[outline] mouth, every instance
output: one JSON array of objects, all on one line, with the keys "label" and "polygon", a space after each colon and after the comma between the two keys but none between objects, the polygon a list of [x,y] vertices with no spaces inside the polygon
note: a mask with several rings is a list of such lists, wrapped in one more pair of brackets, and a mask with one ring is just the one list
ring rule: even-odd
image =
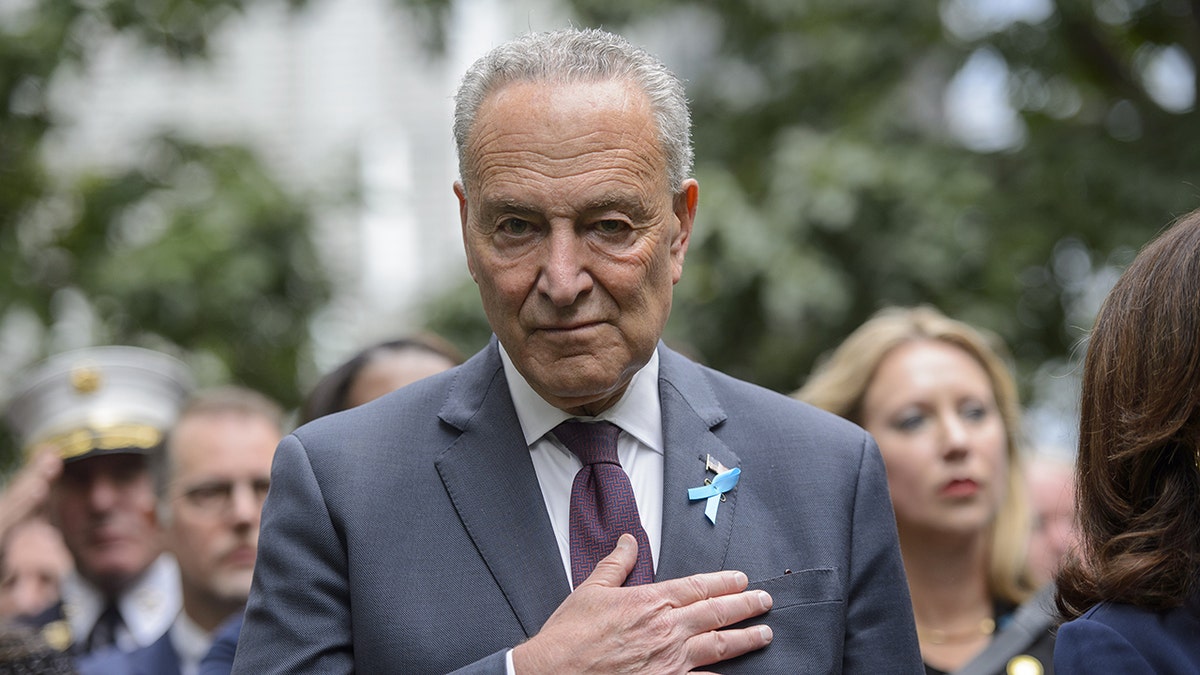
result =
[{"label": "mouth", "polygon": [[256,548],[248,546],[240,546],[235,548],[225,555],[224,559],[226,563],[232,566],[251,567],[254,565],[256,557]]},{"label": "mouth", "polygon": [[553,335],[564,335],[597,327],[605,323],[601,321],[579,321],[567,324],[555,325],[547,325],[539,327],[538,331]]},{"label": "mouth", "polygon": [[540,328],[543,330],[577,330],[583,328],[588,328],[604,323],[598,319],[576,319],[576,321],[565,322],[561,323],[547,323]]},{"label": "mouth", "polygon": [[92,531],[87,539],[88,544],[94,547],[106,547],[118,545],[132,538],[125,532],[117,528],[102,528]]},{"label": "mouth", "polygon": [[949,480],[939,491],[941,495],[953,498],[964,498],[973,496],[979,492],[980,488],[979,484],[974,480],[967,478]]}]

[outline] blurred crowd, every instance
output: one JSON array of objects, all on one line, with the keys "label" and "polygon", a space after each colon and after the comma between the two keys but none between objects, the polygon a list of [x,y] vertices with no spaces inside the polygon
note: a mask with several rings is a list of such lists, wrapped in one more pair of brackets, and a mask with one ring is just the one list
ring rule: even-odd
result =
[{"label": "blurred crowd", "polygon": [[[8,405],[7,421],[21,441],[28,460],[8,481],[0,497],[0,672],[153,673],[230,672],[233,654],[211,649],[224,624],[234,631],[250,589],[262,505],[270,488],[270,469],[275,447],[291,425],[283,408],[260,393],[233,385],[197,390],[185,364],[169,355],[136,347],[104,346],[58,354],[25,375]],[[455,366],[462,358],[448,342],[429,334],[372,344],[320,379],[299,410],[299,424],[359,405],[426,376]]]}]

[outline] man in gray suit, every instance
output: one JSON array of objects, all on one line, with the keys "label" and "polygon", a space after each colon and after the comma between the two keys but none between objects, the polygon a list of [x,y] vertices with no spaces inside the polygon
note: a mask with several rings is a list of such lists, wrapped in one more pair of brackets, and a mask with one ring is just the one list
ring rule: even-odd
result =
[{"label": "man in gray suit", "polygon": [[[690,120],[682,85],[658,60],[608,32],[567,30],[526,36],[496,48],[468,70],[456,100],[455,132],[462,180],[456,183],[467,261],[496,337],[467,363],[355,409],[315,421],[285,438],[278,449],[263,518],[259,557],[234,672],[496,673],[685,672],[708,666],[725,673],[826,672],[922,672],[882,463],[874,442],[861,429],[795,401],[697,365],[660,343],[692,232],[699,190],[691,174]],[[610,517],[611,509],[589,510],[576,495],[583,454],[560,423],[572,419],[616,424],[615,451],[616,480],[636,503],[631,524],[601,543],[604,559],[588,561],[577,525]]]}]

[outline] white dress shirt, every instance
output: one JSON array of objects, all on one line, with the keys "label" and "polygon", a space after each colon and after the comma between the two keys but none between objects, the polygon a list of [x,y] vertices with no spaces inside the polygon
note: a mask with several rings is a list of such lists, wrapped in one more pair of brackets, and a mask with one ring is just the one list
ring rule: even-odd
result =
[{"label": "white dress shirt", "polygon": [[[630,479],[642,524],[650,544],[653,563],[657,570],[662,518],[664,449],[658,382],[659,357],[656,349],[647,364],[634,375],[624,394],[613,406],[594,417],[577,417],[584,421],[610,421],[622,429],[618,442],[618,458]],[[572,583],[569,537],[570,494],[575,475],[582,467],[582,462],[550,433],[559,423],[576,417],[551,405],[538,395],[514,366],[504,347],[500,344],[499,349],[509,389],[531,456],[544,501],[557,542],[568,583]],[[506,654],[507,675],[515,675],[511,648]]]},{"label": "white dress shirt", "polygon": [[[663,442],[661,408],[658,386],[658,354],[656,350],[646,365],[634,375],[626,391],[616,403],[595,417],[577,417],[584,421],[609,421],[622,429],[618,442],[618,458],[630,479],[642,524],[649,541],[654,565],[657,569],[661,531],[663,488]],[[500,351],[510,392],[531,456],[544,501],[557,541],[567,579],[571,580],[569,533],[570,493],[575,476],[582,467],[582,462],[550,433],[559,423],[576,417],[551,405],[538,395],[516,369],[502,345]]]},{"label": "white dress shirt", "polygon": [[201,627],[188,617],[186,612],[181,612],[176,619],[169,632],[171,642],[179,661],[180,675],[198,675],[200,661],[212,645],[212,634]]},{"label": "white dress shirt", "polygon": [[[168,630],[181,609],[181,595],[178,566],[170,554],[162,554],[137,581],[118,598],[117,603],[123,623],[116,636],[116,647],[126,652],[152,644]],[[97,588],[74,572],[64,579],[62,588],[63,610],[74,640],[85,641],[105,606],[104,596]]]}]

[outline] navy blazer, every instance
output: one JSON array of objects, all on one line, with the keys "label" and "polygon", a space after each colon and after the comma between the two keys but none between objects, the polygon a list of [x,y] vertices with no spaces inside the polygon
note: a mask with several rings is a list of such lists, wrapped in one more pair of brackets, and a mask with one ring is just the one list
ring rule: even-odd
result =
[{"label": "navy blazer", "polygon": [[[463,365],[346,412],[315,420],[284,439],[277,450],[263,515],[257,563],[233,672],[254,675],[302,672],[504,673],[505,651],[535,634],[571,591],[494,339]],[[700,366],[660,344],[659,382],[665,447],[662,533],[656,580],[726,569],[739,569],[774,598],[773,610],[757,620],[772,625],[775,640],[766,648],[712,668],[725,673],[922,673],[922,668],[883,464],[873,439],[855,425],[792,399]],[[689,501],[686,490],[704,483],[707,455],[741,471],[740,483],[720,506],[715,526],[704,517],[704,501]]]},{"label": "navy blazer", "polygon": [[1054,664],[1056,675],[1069,675],[1099,673],[1121,673],[1125,675],[1179,675],[1200,673],[1200,598],[1194,598],[1183,606],[1168,611],[1156,612],[1124,604],[1102,603],[1090,609],[1081,616],[1059,627],[1054,653]]},{"label": "navy blazer", "polygon": [[230,675],[232,668],[239,636],[243,621],[243,614],[239,611],[235,616],[227,620],[214,632],[212,645],[200,661],[198,668],[198,675]]}]

